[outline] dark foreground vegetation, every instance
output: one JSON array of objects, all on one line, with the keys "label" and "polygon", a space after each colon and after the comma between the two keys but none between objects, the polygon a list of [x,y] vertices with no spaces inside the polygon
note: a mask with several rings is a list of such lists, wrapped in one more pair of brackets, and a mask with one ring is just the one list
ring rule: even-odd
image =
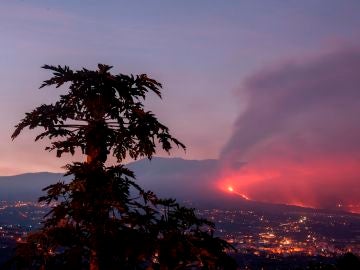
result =
[{"label": "dark foreground vegetation", "polygon": [[[9,265],[17,269],[88,269],[92,270],[107,269],[188,269],[189,265],[211,269],[236,269],[236,263],[227,253],[232,247],[225,241],[214,236],[214,224],[195,215],[194,209],[183,207],[173,199],[161,199],[152,192],[143,189],[136,182],[134,172],[123,166],[123,161],[127,158],[137,159],[143,157],[152,158],[158,145],[168,153],[174,145],[185,149],[184,145],[170,134],[168,128],[158,121],[153,113],[145,110],[143,102],[150,91],[161,98],[161,84],[143,74],[139,75],[110,74],[110,66],[98,64],[98,69],[93,71],[85,69],[74,71],[67,67],[44,66],[43,68],[53,72],[53,77],[43,83],[40,88],[51,86],[59,87],[66,86],[69,90],[54,104],[42,105],[27,114],[16,127],[12,136],[13,140],[25,129],[41,129],[35,140],[46,139],[50,144],[45,150],[54,151],[57,157],[81,151],[86,160],[67,164],[65,176],[70,177],[70,181],[61,181],[43,189],[47,193],[38,200],[53,206],[43,221],[43,225],[41,229],[28,235],[25,240],[18,243],[15,256]],[[116,165],[107,165],[109,156]]]}]

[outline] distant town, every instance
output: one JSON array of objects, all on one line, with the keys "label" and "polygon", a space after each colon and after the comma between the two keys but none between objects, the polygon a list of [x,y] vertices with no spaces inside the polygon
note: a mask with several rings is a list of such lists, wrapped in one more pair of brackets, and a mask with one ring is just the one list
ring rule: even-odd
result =
[{"label": "distant town", "polygon": [[318,255],[328,257],[332,257],[349,252],[360,255],[360,215],[332,214],[327,213],[289,212],[274,214],[264,214],[252,211],[211,209],[200,211],[199,215],[206,217],[216,224],[217,234],[235,247],[240,253],[252,253],[256,255],[280,255],[287,256],[295,254],[314,256]]},{"label": "distant town", "polygon": [[[360,215],[342,213],[302,212],[291,212],[267,213],[259,211],[211,209],[196,210],[199,216],[206,218],[215,223],[216,227],[215,235],[221,237],[236,248],[238,254],[245,256],[250,256],[249,260],[256,258],[271,260],[277,260],[293,256],[310,258],[314,257],[332,260],[334,258],[350,252],[360,257]],[[18,201],[12,202],[0,201],[0,264],[11,253],[17,242],[21,242],[28,233],[39,227],[44,216],[49,210],[49,206],[43,203],[27,201]]]}]

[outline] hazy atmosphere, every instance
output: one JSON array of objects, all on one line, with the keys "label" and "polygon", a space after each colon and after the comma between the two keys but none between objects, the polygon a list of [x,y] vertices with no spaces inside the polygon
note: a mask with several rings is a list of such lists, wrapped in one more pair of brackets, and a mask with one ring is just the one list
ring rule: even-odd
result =
[{"label": "hazy atmosphere", "polygon": [[187,159],[217,159],[219,165],[216,177],[203,183],[225,192],[229,185],[239,193],[253,200],[330,208],[340,205],[353,212],[360,212],[360,167],[360,125],[358,118],[360,111],[360,1],[278,1],[180,1],[176,2],[152,1],[83,1],[2,1],[0,11],[1,50],[0,79],[0,175],[12,175],[21,173],[42,171],[61,172],[65,160],[56,158],[54,154],[43,151],[45,143],[33,143],[34,132],[27,132],[13,142],[10,137],[14,127],[24,114],[39,104],[53,102],[63,89],[36,90],[50,74],[40,68],[43,64],[68,65],[76,69],[83,67],[95,68],[99,62],[114,66],[114,72],[141,74],[146,73],[163,84],[163,102],[154,98],[147,101],[147,108],[153,111],[187,147],[186,152],[174,149],[171,156]]}]

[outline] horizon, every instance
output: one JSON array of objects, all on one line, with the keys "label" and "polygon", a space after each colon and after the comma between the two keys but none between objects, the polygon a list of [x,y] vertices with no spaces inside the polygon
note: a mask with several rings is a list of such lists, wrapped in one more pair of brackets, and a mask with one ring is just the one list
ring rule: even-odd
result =
[{"label": "horizon", "polygon": [[[147,189],[161,195],[160,197],[174,197],[188,203],[198,205],[197,207],[203,208],[214,199],[220,203],[213,202],[209,204],[217,208],[231,209],[234,207],[241,210],[244,207],[243,202],[256,203],[253,207],[266,209],[266,205],[293,207],[301,208],[293,211],[299,211],[303,209],[307,211],[323,211],[336,214],[343,213],[360,215],[360,212],[353,209],[347,209],[346,206],[325,208],[280,202],[264,201],[258,198],[251,199],[238,192],[231,186],[224,186],[221,188],[216,188],[216,183],[212,177],[204,177],[201,181],[200,185],[197,185],[192,188],[192,192],[188,193],[183,187],[195,180],[193,176],[202,178],[202,167],[192,170],[193,175],[186,172],[182,173],[178,162],[184,162],[193,168],[204,161],[219,162],[215,159],[199,160],[189,160],[181,158],[161,157],[154,156],[151,161],[146,158],[142,158],[127,164],[127,167],[133,170],[136,176],[135,181],[142,185]],[[44,171],[42,172],[30,172],[14,175],[0,175],[0,185],[12,179],[16,179],[15,185],[22,184],[18,181],[23,177],[35,177],[38,175],[59,175],[63,176],[63,172],[54,172]],[[32,182],[27,182],[22,185],[20,192],[22,195],[15,200],[24,201],[22,197],[24,195],[36,198],[33,193]],[[46,180],[48,178],[39,178],[40,182],[46,185],[59,181],[59,178],[53,178]],[[169,172],[168,168],[164,167],[164,160],[174,170]],[[8,192],[8,186],[3,185],[1,191]],[[21,181],[36,180],[33,178],[26,178]],[[40,197],[41,189],[39,186],[38,191]],[[32,190],[28,190],[31,185]],[[226,201],[223,206],[220,205]],[[155,174],[151,174],[154,170]],[[215,169],[214,174],[217,174]],[[160,172],[165,170],[165,173]]]},{"label": "horizon", "polygon": [[[51,75],[40,67],[45,64],[66,65],[76,69],[84,67],[92,69],[99,63],[112,65],[114,73],[135,74],[145,73],[164,84],[162,101],[150,95],[145,109],[153,111],[175,136],[187,146],[186,152],[174,148],[171,156],[191,160],[215,159],[219,167],[210,178],[212,187],[225,194],[229,188],[246,198],[262,201],[325,208],[337,205],[360,213],[360,166],[360,145],[358,141],[360,126],[357,119],[360,112],[360,29],[360,1],[309,1],[280,3],[274,0],[269,1],[210,3],[204,1],[177,3],[166,3],[156,0],[151,3],[126,3],[122,1],[110,1],[105,5],[91,0],[85,5],[68,1],[45,3],[40,2],[4,1],[0,10],[0,22],[3,27],[1,51],[3,62],[0,66],[0,113],[1,117],[0,138],[0,175],[15,175],[28,172],[60,172],[65,164],[75,160],[85,160],[82,154],[59,159],[44,150],[46,142],[33,143],[34,131],[27,132],[12,142],[10,137],[15,125],[24,117],[24,113],[41,104],[54,102],[67,88],[37,90],[41,83]],[[166,153],[159,151],[159,157],[167,157]]]}]

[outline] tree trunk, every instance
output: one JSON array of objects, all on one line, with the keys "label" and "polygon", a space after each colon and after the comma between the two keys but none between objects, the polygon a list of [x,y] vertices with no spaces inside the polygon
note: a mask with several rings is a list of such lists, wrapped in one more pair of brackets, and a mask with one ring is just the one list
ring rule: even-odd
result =
[{"label": "tree trunk", "polygon": [[[90,251],[90,256],[89,260],[90,264],[89,266],[89,270],[99,270],[99,261],[98,254],[96,248],[96,243],[94,248],[93,246],[92,249]],[[88,164],[92,162],[96,159],[97,155],[97,152],[92,145],[87,148],[90,149],[90,150],[86,158],[86,161]]]},{"label": "tree trunk", "polygon": [[99,262],[96,250],[91,250],[90,253],[90,266],[89,270],[99,270]]},{"label": "tree trunk", "polygon": [[[86,163],[90,164],[100,162],[104,163],[107,160],[102,160],[101,155],[104,145],[103,139],[101,134],[102,130],[99,130],[99,123],[106,123],[104,118],[105,114],[101,107],[101,97],[99,97],[91,104],[90,111],[92,111],[97,123],[92,126],[91,125],[90,134],[87,140],[87,152]],[[95,228],[95,242],[90,251],[90,263],[89,270],[100,270],[99,262],[98,245],[97,232],[96,234],[97,228]]]}]

